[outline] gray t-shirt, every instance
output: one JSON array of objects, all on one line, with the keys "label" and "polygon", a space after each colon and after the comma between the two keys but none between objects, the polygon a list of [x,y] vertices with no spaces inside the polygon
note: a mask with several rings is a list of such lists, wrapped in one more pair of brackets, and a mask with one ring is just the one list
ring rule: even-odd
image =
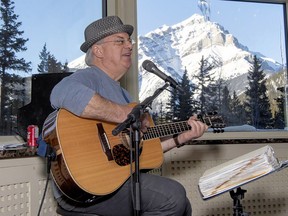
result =
[{"label": "gray t-shirt", "polygon": [[[105,73],[97,67],[88,67],[90,68],[81,69],[77,71],[69,76],[61,80],[53,89],[51,93],[50,99],[52,107],[56,109],[60,108],[64,108],[79,116],[80,116],[84,109],[91,99],[96,92],[103,97],[108,99],[116,103],[122,104],[126,104],[131,102],[131,98],[128,92],[120,86],[119,82],[112,79]],[[57,185],[52,184],[53,192],[56,199],[62,196],[61,191],[55,186]]]},{"label": "gray t-shirt", "polygon": [[51,93],[50,99],[52,107],[56,109],[59,108],[64,108],[79,116],[87,105],[95,93],[116,103],[122,104],[126,104],[131,102],[131,98],[128,92],[120,86],[119,82],[112,79],[105,73],[97,67],[88,67],[90,68],[81,69],[69,76],[60,81],[53,89]]}]

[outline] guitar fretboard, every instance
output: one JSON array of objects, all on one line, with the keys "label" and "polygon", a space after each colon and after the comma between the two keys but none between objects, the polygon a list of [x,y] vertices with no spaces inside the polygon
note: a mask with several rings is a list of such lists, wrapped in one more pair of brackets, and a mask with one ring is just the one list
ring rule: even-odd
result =
[{"label": "guitar fretboard", "polygon": [[159,138],[169,136],[183,132],[191,129],[192,128],[188,125],[187,121],[181,121],[183,122],[171,123],[160,125],[156,125],[158,126],[148,128],[146,133],[144,133],[143,138],[145,140],[156,138]]}]

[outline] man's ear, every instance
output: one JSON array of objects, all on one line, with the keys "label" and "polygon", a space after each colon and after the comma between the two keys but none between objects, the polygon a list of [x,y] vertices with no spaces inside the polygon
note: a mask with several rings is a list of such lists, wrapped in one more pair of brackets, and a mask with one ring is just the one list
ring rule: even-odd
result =
[{"label": "man's ear", "polygon": [[103,51],[101,46],[95,46],[94,45],[93,50],[94,55],[100,58],[103,56]]}]

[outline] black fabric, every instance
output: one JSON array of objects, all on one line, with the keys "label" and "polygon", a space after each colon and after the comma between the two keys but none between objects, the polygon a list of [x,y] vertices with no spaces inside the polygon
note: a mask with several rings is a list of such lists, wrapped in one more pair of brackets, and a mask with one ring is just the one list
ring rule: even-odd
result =
[{"label": "black fabric", "polygon": [[101,216],[99,215],[86,213],[76,212],[68,211],[64,209],[59,205],[57,207],[56,213],[61,215],[64,216]]},{"label": "black fabric", "polygon": [[43,124],[47,116],[54,110],[50,103],[50,95],[53,88],[57,83],[65,77],[70,75],[71,73],[65,72],[67,73],[50,73],[36,74],[32,75],[31,80],[31,102],[28,104],[18,109],[17,118],[17,130],[19,135],[26,141],[27,139],[27,129],[28,125],[37,125],[39,128],[39,133],[41,132]]}]

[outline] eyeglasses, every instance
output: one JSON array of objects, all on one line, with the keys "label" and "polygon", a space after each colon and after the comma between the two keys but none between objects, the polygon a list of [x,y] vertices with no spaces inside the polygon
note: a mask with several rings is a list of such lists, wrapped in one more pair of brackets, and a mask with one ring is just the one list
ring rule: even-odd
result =
[{"label": "eyeglasses", "polygon": [[117,39],[110,41],[106,41],[100,42],[97,44],[101,44],[113,42],[115,45],[122,46],[126,44],[127,43],[133,45],[135,44],[135,41],[134,40],[130,38],[127,39],[121,38]]}]

